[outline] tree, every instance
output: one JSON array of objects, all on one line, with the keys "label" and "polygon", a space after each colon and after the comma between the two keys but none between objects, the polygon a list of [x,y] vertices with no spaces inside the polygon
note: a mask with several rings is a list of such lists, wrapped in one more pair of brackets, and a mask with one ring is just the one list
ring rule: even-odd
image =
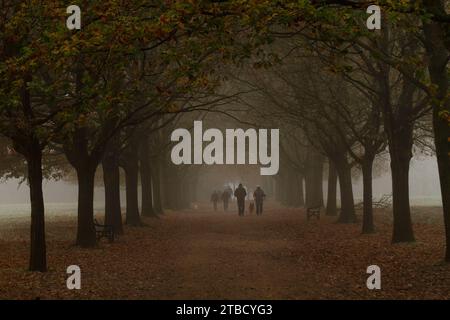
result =
[{"label": "tree", "polygon": [[112,226],[115,233],[120,235],[123,234],[123,230],[120,195],[120,182],[119,155],[120,147],[118,137],[116,136],[110,140],[106,149],[102,162],[103,175],[105,191],[105,224]]},{"label": "tree", "polygon": [[53,96],[52,93],[62,89],[59,79],[50,80],[49,75],[54,71],[50,67],[61,63],[61,57],[54,53],[53,49],[62,43],[55,36],[57,32],[52,33],[58,11],[53,5],[34,1],[23,4],[12,1],[3,1],[1,10],[5,13],[0,20],[1,37],[0,60],[0,133],[12,140],[13,149],[25,157],[27,164],[27,177],[30,188],[31,216],[30,263],[28,268],[32,271],[39,271],[43,272],[47,270],[45,232],[44,202],[42,192],[43,171],[42,173],[43,151],[51,139],[62,127],[53,125],[66,105],[64,100]]},{"label": "tree", "polygon": [[142,216],[151,217],[157,217],[155,210],[154,212],[153,197],[153,186],[152,175],[151,156],[150,151],[149,138],[147,137],[142,140],[140,147],[139,155],[140,175],[141,179],[142,199]]},{"label": "tree", "polygon": [[139,138],[133,128],[129,136],[127,143],[121,155],[121,165],[125,172],[126,188],[126,224],[133,226],[141,226],[142,224],[140,217],[138,201],[138,188],[139,166]]},{"label": "tree", "polygon": [[336,216],[337,214],[337,201],[336,197],[337,193],[337,173],[334,165],[332,161],[328,161],[328,182],[327,197],[326,214],[330,216]]},{"label": "tree", "polygon": [[[450,154],[450,116],[449,85],[448,64],[450,53],[449,37],[450,33],[448,25],[433,19],[423,20],[424,42],[428,57],[428,68],[431,81],[435,87],[434,94],[432,101],[433,111],[433,123],[435,138],[436,155],[438,163],[445,226],[446,238],[446,247],[445,260],[450,263],[450,196]],[[444,1],[435,0],[423,1],[424,7],[432,14],[434,18],[449,16],[446,12]]]},{"label": "tree", "polygon": [[[78,223],[77,242],[81,247],[95,246],[95,234],[93,226],[93,179],[97,167],[103,156],[110,139],[124,130],[163,115],[187,112],[199,106],[189,104],[198,89],[207,91],[216,85],[213,74],[216,69],[213,59],[230,60],[227,50],[233,42],[233,36],[223,31],[230,26],[225,24],[220,14],[213,13],[215,5],[206,3],[199,5],[191,4],[167,3],[159,7],[153,7],[149,10],[146,2],[137,0],[126,3],[106,2],[85,9],[83,32],[73,34],[64,49],[67,59],[65,74],[67,74],[66,82],[75,107],[71,111],[71,123],[58,141],[64,146],[66,156],[77,172],[79,189]],[[128,187],[134,189],[137,164],[133,155],[133,165],[127,166]]]},{"label": "tree", "polygon": [[[436,151],[438,161],[447,243],[446,260],[450,260],[450,201],[448,195],[450,191],[449,148],[448,139],[449,133],[448,80],[449,32],[448,23],[450,19],[445,2],[441,0],[429,0],[421,2],[408,2],[378,1],[384,12],[385,22],[408,21],[401,26],[410,35],[415,35],[415,46],[420,42],[425,45],[430,83],[425,79],[417,79],[417,66],[421,70],[423,66],[414,59],[408,61],[397,55],[391,55],[383,50],[375,50],[357,38],[368,34],[362,23],[366,17],[365,10],[370,3],[363,1],[318,1],[290,2],[282,6],[267,3],[258,12],[263,15],[276,12],[275,19],[269,20],[263,32],[266,36],[289,37],[305,32],[307,38],[317,40],[317,35],[342,41],[357,41],[361,47],[373,53],[371,58],[402,74],[406,80],[401,100],[408,104],[415,87],[426,92],[432,104]],[[397,191],[394,202],[394,211],[395,223],[393,235],[393,242],[414,240],[410,219],[407,184],[407,167],[409,167],[411,138],[411,125],[405,112],[402,133],[390,137],[390,150],[399,148],[400,150],[392,152],[392,161],[394,187]],[[405,146],[395,143],[395,139],[408,141]],[[418,20],[422,20],[422,26],[418,25]],[[405,56],[412,58],[409,52]]]}]

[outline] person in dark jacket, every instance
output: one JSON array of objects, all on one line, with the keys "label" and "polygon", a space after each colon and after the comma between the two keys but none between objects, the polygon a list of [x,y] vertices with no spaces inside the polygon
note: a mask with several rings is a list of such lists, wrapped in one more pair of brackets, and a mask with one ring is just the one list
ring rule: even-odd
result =
[{"label": "person in dark jacket", "polygon": [[257,186],[256,190],[254,191],[253,196],[255,201],[256,207],[256,214],[258,215],[262,215],[263,207],[263,202],[266,196],[264,192],[260,187],[261,186]]},{"label": "person in dark jacket", "polygon": [[222,194],[223,207],[225,212],[228,211],[228,204],[231,197],[231,193],[228,188],[227,189],[226,188]]},{"label": "person in dark jacket", "polygon": [[241,183],[240,183],[237,189],[235,190],[234,195],[237,199],[238,209],[239,216],[243,216],[244,215],[245,207],[245,200],[247,193]]},{"label": "person in dark jacket", "polygon": [[211,202],[213,202],[214,211],[217,211],[217,204],[219,200],[219,195],[217,191],[214,191],[211,196]]}]

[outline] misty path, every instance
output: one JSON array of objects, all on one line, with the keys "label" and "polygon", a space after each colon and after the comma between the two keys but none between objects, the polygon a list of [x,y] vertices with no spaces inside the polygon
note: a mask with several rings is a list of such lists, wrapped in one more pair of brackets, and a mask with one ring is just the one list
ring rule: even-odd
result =
[{"label": "misty path", "polygon": [[289,258],[289,249],[293,244],[293,240],[284,237],[278,221],[273,220],[273,216],[253,216],[238,217],[236,213],[211,212],[207,213],[181,215],[174,217],[172,223],[176,224],[183,223],[180,238],[176,240],[180,246],[172,253],[167,253],[172,260],[170,264],[174,275],[171,281],[177,287],[173,296],[168,298],[181,298],[185,297],[196,298],[244,298],[248,297],[273,298],[281,296],[289,296],[288,287],[299,280],[301,272],[298,261]]},{"label": "misty path", "polygon": [[[172,212],[168,211],[158,219],[143,218],[147,227],[125,227],[125,234],[112,243],[103,240],[96,249],[83,249],[73,246],[76,232],[76,221],[74,217],[62,216],[48,220],[48,248],[52,268],[45,274],[28,272],[20,267],[28,259],[28,222],[17,220],[13,227],[3,228],[0,244],[0,297],[35,299],[66,298],[89,299],[95,298],[118,299],[318,299],[331,298],[346,299],[391,298],[414,297],[421,298],[450,297],[450,267],[441,264],[442,239],[441,216],[436,208],[415,208],[414,213],[417,243],[391,246],[389,211],[376,211],[377,234],[361,236],[360,224],[337,224],[335,217],[322,216],[320,220],[306,221],[304,210],[270,207],[262,216],[248,215],[240,218],[234,210],[227,213],[210,211],[206,209]],[[382,268],[382,290],[376,292],[366,289],[366,267],[374,263]],[[70,265],[79,265],[82,273],[82,290],[71,291],[66,288],[66,268]]]}]

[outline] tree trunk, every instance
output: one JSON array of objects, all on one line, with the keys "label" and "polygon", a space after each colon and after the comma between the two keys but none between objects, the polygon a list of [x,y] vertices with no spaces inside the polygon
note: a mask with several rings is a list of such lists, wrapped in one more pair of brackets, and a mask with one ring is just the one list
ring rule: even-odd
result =
[{"label": "tree trunk", "polygon": [[305,184],[306,190],[305,194],[306,198],[306,207],[312,207],[323,206],[324,203],[323,198],[323,166],[324,160],[322,155],[314,151],[310,150],[309,154],[310,154],[309,158],[307,161],[307,169],[305,177]]},{"label": "tree trunk", "polygon": [[362,167],[363,179],[363,218],[362,233],[365,234],[373,233],[375,231],[374,227],[373,216],[373,201],[372,182],[373,158],[368,157],[368,158],[364,160]]},{"label": "tree trunk", "polygon": [[179,182],[178,187],[180,194],[180,201],[181,209],[188,209],[190,206],[190,183],[186,181],[187,179],[185,176],[184,179]]},{"label": "tree trunk", "polygon": [[[445,123],[441,116],[437,114],[437,110],[433,110],[433,114],[434,122],[435,142],[437,159],[440,179],[441,195],[443,207],[444,221],[446,237],[446,242],[445,261],[450,263],[450,149],[450,131],[450,125]],[[448,139],[445,139],[446,135]]]},{"label": "tree trunk", "polygon": [[142,224],[139,213],[138,196],[138,183],[139,167],[138,163],[137,150],[133,150],[136,152],[131,152],[127,153],[126,158],[127,158],[124,163],[124,168],[126,180],[126,224],[133,226],[141,226]]},{"label": "tree trunk", "polygon": [[105,224],[112,226],[115,233],[118,234],[123,234],[123,227],[121,211],[120,190],[120,173],[118,156],[113,148],[112,150],[108,150],[102,162],[105,193]]},{"label": "tree trunk", "polygon": [[354,205],[354,201],[352,185],[351,171],[351,167],[347,160],[345,156],[339,156],[337,161],[335,161],[336,169],[338,173],[339,182],[341,199],[341,210],[338,222],[343,223],[352,223],[356,222],[356,217]]},{"label": "tree trunk", "polygon": [[294,171],[296,170],[292,170],[290,176],[290,183],[291,197],[290,201],[293,207],[297,208],[302,206],[301,200],[300,189],[299,181],[297,172]]},{"label": "tree trunk", "polygon": [[298,201],[297,203],[299,207],[304,206],[305,204],[304,194],[303,181],[304,179],[303,174],[299,174],[297,178],[298,190]]},{"label": "tree trunk", "polygon": [[69,144],[65,145],[66,156],[68,160],[75,169],[77,174],[78,184],[78,219],[76,244],[82,247],[87,248],[96,246],[96,234],[94,224],[94,211],[93,207],[95,174],[98,164],[97,157],[90,156],[87,150],[87,139],[85,139],[85,133],[80,131],[75,135],[73,144]]},{"label": "tree trunk", "polygon": [[332,216],[336,216],[337,214],[337,174],[336,169],[334,165],[330,159],[329,161],[328,183],[328,186],[326,214],[327,215]]},{"label": "tree trunk", "polygon": [[290,207],[291,207],[297,208],[305,204],[304,203],[303,194],[301,194],[300,185],[299,178],[297,173],[293,168],[289,168],[287,172],[285,188],[286,196],[286,204]]},{"label": "tree trunk", "polygon": [[148,140],[144,139],[143,143],[141,144],[139,156],[140,158],[139,164],[140,163],[141,188],[142,196],[142,215],[149,217],[156,217],[156,214],[153,209],[153,197],[152,176],[150,160],[150,156]]},{"label": "tree trunk", "polygon": [[192,183],[191,196],[191,200],[192,202],[196,202],[198,201],[197,196],[197,191],[199,176],[200,175],[196,174],[192,177]]},{"label": "tree trunk", "polygon": [[171,210],[175,210],[179,209],[178,206],[178,196],[177,186],[175,183],[176,168],[170,168],[168,163],[165,163],[161,166],[164,179],[161,182],[162,195],[163,207]]},{"label": "tree trunk", "polygon": [[82,247],[87,248],[96,246],[96,235],[93,221],[94,217],[93,199],[94,197],[94,183],[96,167],[87,163],[84,166],[76,168],[78,181],[78,220],[77,237],[76,244]]},{"label": "tree trunk", "polygon": [[288,200],[288,182],[289,184],[288,178],[286,175],[285,170],[283,170],[283,172],[279,177],[278,181],[279,181],[278,185],[278,189],[279,199],[280,203],[284,206],[288,206],[289,205]]},{"label": "tree trunk", "polygon": [[27,156],[28,174],[28,178],[30,190],[31,214],[31,224],[30,253],[29,270],[34,271],[47,272],[46,251],[45,228],[44,202],[43,198],[42,183],[43,178],[42,171],[42,151],[38,143],[35,143]]},{"label": "tree trunk", "polygon": [[389,148],[390,149],[392,180],[393,202],[393,232],[392,241],[393,243],[402,242],[411,242],[415,240],[414,237],[411,218],[409,196],[409,174],[410,160],[412,156],[411,149],[411,144],[407,142],[412,140],[412,128],[401,130],[395,135],[392,136]]},{"label": "tree trunk", "polygon": [[[448,96],[449,88],[449,79],[447,66],[449,53],[448,34],[450,32],[445,30],[445,24],[436,22],[429,21],[424,23],[424,27],[425,43],[428,56],[430,77],[432,82],[437,88],[437,92],[436,99],[432,99],[433,107],[433,124],[435,139],[436,154],[437,158],[440,181],[446,239],[446,244],[445,261],[450,262],[450,104]],[[425,0],[424,4],[429,12],[446,15],[444,1],[432,0]]]},{"label": "tree trunk", "polygon": [[393,199],[393,213],[394,219],[393,224],[393,234],[392,241],[393,243],[402,242],[410,242],[414,240],[410,210],[409,195],[409,159],[401,161],[399,160],[391,160],[392,181]]},{"label": "tree trunk", "polygon": [[153,192],[154,200],[154,210],[156,214],[163,214],[162,198],[161,191],[160,170],[161,166],[160,165],[160,161],[157,157],[154,162],[154,170],[152,170],[153,189],[154,193]]},{"label": "tree trunk", "polygon": [[283,192],[283,180],[281,175],[279,175],[274,178],[275,182],[275,200],[281,204],[283,203],[282,190]]},{"label": "tree trunk", "polygon": [[[409,200],[409,167],[412,156],[414,122],[410,120],[413,114],[414,96],[417,88],[409,79],[404,79],[400,90],[397,93],[392,87],[392,81],[391,77],[390,66],[381,63],[380,68],[381,69],[378,80],[380,92],[380,106],[383,113],[384,128],[387,135],[390,158],[392,181],[393,221],[393,228],[392,243],[414,241]],[[386,27],[383,31],[383,39],[387,44],[389,36],[389,31]],[[396,95],[398,96],[395,105],[392,101]]]}]

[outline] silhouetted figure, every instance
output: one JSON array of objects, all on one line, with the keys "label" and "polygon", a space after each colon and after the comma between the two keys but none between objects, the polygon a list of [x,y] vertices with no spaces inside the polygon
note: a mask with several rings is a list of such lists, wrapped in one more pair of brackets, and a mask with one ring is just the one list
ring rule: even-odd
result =
[{"label": "silhouetted figure", "polygon": [[243,216],[244,215],[245,207],[245,200],[247,193],[245,189],[243,187],[241,183],[240,183],[237,189],[235,190],[234,195],[236,197],[238,206],[238,210],[239,216]]},{"label": "silhouetted figure", "polygon": [[213,202],[214,210],[215,211],[217,211],[217,204],[219,200],[219,193],[216,191],[214,191],[211,196],[211,202]]},{"label": "silhouetted figure", "polygon": [[228,204],[230,200],[231,196],[231,193],[229,189],[227,187],[222,194],[223,207],[225,212],[228,210]]},{"label": "silhouetted figure", "polygon": [[266,196],[264,192],[260,187],[261,186],[257,186],[257,187],[253,194],[254,199],[256,206],[256,214],[258,215],[262,215],[263,207],[263,202]]}]

